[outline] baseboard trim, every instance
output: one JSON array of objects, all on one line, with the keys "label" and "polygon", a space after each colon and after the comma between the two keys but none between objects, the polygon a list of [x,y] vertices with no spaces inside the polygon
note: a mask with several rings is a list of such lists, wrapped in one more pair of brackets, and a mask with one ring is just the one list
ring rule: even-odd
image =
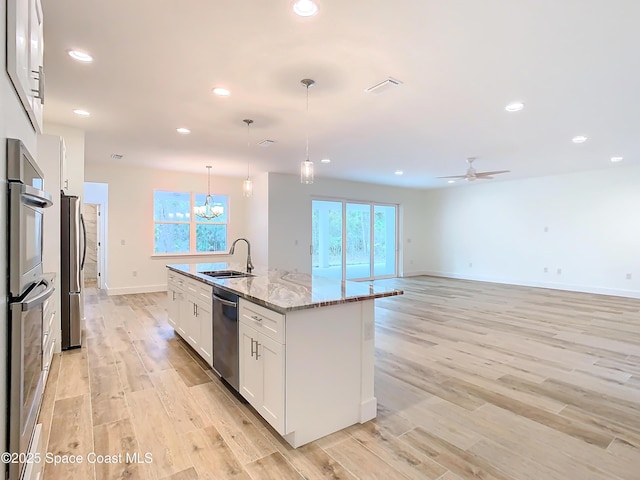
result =
[{"label": "baseboard trim", "polygon": [[151,285],[131,287],[110,288],[106,285],[107,295],[110,296],[125,295],[132,294],[151,293],[158,292],[167,291],[167,286],[165,283],[160,285]]},{"label": "baseboard trim", "polygon": [[422,271],[403,275],[407,277],[425,275],[446,278],[450,278],[474,281],[532,287],[595,294],[640,299],[640,291],[633,290],[615,289],[610,288],[584,285],[577,285],[552,282],[524,281],[515,281],[510,279],[506,279],[476,275],[466,275],[449,272]]}]

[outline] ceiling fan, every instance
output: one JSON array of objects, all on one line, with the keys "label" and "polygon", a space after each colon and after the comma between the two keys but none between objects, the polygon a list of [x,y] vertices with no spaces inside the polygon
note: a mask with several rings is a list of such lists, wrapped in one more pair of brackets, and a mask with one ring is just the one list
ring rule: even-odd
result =
[{"label": "ceiling fan", "polygon": [[477,179],[494,179],[493,175],[511,172],[508,170],[495,171],[481,172],[477,172],[473,166],[473,162],[478,158],[476,157],[467,157],[468,168],[466,174],[460,175],[438,177],[436,178],[447,179],[465,179],[468,181],[474,181]]}]

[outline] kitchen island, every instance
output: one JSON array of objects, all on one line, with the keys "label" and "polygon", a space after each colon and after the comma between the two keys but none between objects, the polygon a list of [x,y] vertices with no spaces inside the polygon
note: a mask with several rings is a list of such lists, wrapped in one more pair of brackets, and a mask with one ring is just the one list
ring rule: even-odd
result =
[{"label": "kitchen island", "polygon": [[244,272],[244,267],[234,263],[213,263],[168,265],[169,320],[175,330],[212,366],[213,337],[211,300],[213,287],[219,287],[238,296],[239,351],[239,392],[274,429],[293,447],[297,447],[349,426],[375,418],[377,403],[374,392],[374,299],[403,294],[400,290],[372,284],[339,280],[280,270],[256,270],[252,276],[229,278],[214,278],[201,273],[231,270]]}]

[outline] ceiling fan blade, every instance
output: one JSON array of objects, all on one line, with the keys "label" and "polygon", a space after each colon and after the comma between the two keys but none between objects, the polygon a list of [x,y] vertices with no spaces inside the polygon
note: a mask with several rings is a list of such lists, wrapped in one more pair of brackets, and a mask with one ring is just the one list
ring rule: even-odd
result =
[{"label": "ceiling fan blade", "polygon": [[510,171],[508,170],[504,170],[502,171],[496,171],[478,172],[477,171],[476,176],[491,175],[499,174],[504,173],[510,173]]},{"label": "ceiling fan blade", "polygon": [[444,179],[458,179],[467,178],[467,175],[456,175],[452,176],[447,176],[437,177],[435,178]]},{"label": "ceiling fan blade", "polygon": [[477,176],[474,178],[481,179],[492,179],[495,177],[489,176]]}]

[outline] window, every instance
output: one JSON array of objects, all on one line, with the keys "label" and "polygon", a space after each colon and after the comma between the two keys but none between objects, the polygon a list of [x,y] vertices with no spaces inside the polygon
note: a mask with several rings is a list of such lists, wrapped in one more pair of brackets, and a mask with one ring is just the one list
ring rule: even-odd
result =
[{"label": "window", "polygon": [[199,217],[193,214],[195,207],[203,205],[207,195],[187,192],[177,192],[154,190],[154,254],[209,253],[227,251],[228,197],[224,195],[212,195],[213,205],[222,207],[222,214],[210,220]]}]

